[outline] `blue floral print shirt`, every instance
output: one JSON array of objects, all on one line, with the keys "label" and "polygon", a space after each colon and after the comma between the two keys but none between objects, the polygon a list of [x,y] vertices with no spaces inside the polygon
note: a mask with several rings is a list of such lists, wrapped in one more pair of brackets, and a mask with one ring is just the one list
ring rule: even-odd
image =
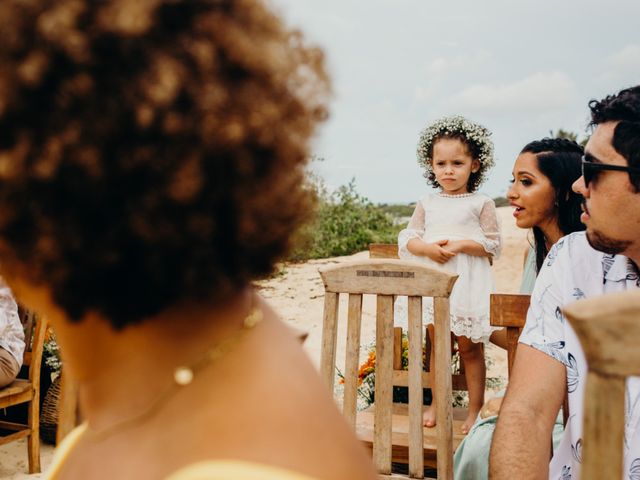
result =
[{"label": "blue floral print shirt", "polygon": [[[582,461],[582,427],[583,401],[586,378],[586,361],[577,336],[560,311],[563,306],[580,299],[640,287],[640,279],[636,266],[624,256],[604,254],[589,246],[585,232],[576,232],[561,239],[552,247],[537,278],[526,323],[519,341],[543,352],[565,365],[570,414],[564,436],[550,463],[550,479],[570,480],[580,478],[580,468]],[[625,479],[640,480],[640,377],[630,377],[627,381],[626,403],[625,456]]]}]

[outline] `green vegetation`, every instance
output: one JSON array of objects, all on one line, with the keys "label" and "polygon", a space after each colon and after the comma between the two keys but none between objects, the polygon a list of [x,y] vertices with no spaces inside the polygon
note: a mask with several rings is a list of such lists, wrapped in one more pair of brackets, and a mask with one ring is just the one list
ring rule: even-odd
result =
[{"label": "green vegetation", "polygon": [[311,176],[310,186],[315,192],[318,201],[315,218],[301,229],[294,241],[295,246],[289,260],[296,261],[352,254],[367,249],[370,243],[396,243],[398,233],[403,226],[397,224],[397,210],[403,217],[408,210],[410,216],[413,208],[400,205],[389,205],[381,206],[373,204],[366,198],[357,193],[354,180],[340,187],[334,193],[329,193],[321,179]]},{"label": "green vegetation", "polygon": [[396,218],[411,217],[415,208],[415,203],[410,204],[379,204],[379,208],[384,212]]},{"label": "green vegetation", "polygon": [[493,199],[496,207],[500,207],[509,206],[509,200],[505,197],[495,197]]},{"label": "green vegetation", "polygon": [[580,140],[578,138],[578,134],[572,131],[565,130],[561,128],[556,131],[551,130],[549,133],[552,138],[563,138],[568,139],[574,141],[578,143],[583,147],[585,147],[587,142],[589,138],[588,136],[584,137]]}]

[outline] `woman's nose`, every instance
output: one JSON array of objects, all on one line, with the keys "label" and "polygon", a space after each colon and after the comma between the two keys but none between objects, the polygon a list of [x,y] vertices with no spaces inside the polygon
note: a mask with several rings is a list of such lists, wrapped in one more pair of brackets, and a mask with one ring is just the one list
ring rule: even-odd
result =
[{"label": "woman's nose", "polygon": [[513,185],[511,186],[510,186],[507,192],[507,198],[510,199],[514,199],[518,196]]}]

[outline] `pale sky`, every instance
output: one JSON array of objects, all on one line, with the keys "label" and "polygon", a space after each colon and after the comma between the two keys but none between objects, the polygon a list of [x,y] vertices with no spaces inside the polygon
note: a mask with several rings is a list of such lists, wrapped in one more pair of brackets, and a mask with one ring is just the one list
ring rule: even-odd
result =
[{"label": "pale sky", "polygon": [[428,190],[415,156],[418,133],[430,122],[443,115],[460,114],[485,125],[493,132],[497,163],[480,190],[493,197],[506,193],[514,159],[525,144],[561,128],[584,135],[588,117],[587,102],[640,83],[640,0],[523,0],[460,0],[454,1],[402,0],[270,0],[289,23],[305,31],[308,38],[325,49],[335,92],[330,118],[315,141],[314,152],[326,160],[313,168],[334,188],[355,177],[357,191],[375,202],[411,203]]}]

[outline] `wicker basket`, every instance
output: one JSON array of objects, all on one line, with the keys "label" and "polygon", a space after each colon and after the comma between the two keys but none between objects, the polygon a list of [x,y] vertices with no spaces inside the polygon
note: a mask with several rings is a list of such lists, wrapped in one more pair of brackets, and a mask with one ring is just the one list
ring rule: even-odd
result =
[{"label": "wicker basket", "polygon": [[58,409],[60,393],[60,382],[61,378],[59,375],[50,386],[44,398],[40,415],[40,436],[43,441],[49,444],[55,444],[58,420]]}]

